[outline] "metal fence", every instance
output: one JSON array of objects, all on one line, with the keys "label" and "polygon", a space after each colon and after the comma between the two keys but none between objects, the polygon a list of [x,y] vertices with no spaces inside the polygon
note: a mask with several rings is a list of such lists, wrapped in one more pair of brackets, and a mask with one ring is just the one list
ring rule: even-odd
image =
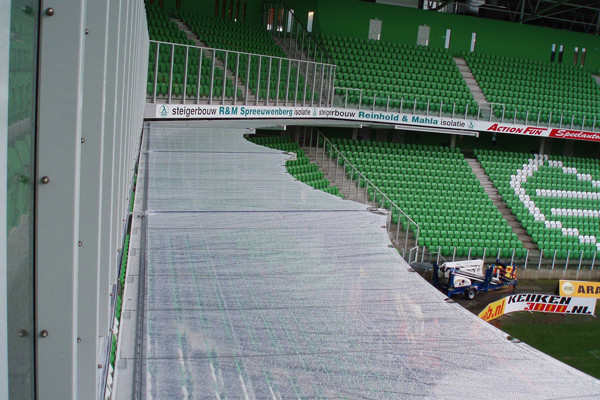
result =
[{"label": "metal fence", "polygon": [[[359,201],[359,194],[362,194],[364,198],[372,208],[372,212],[383,208],[389,211],[386,228],[393,242],[407,262],[417,261],[409,255],[418,253],[416,246],[419,237],[420,229],[419,225],[345,157],[341,151],[321,132],[317,128],[314,136],[312,128],[308,139],[305,130],[302,144],[309,147],[309,153],[317,159],[321,158],[322,164],[327,158],[329,162],[326,172],[331,178],[330,169],[332,161],[343,167],[344,172],[341,177],[340,190],[343,190],[345,183],[351,188],[354,183],[357,188],[355,195],[346,197],[350,200]],[[338,174],[337,167],[333,173],[333,180],[337,182]],[[411,241],[411,231],[415,239]],[[348,193],[351,193],[349,188]]]},{"label": "metal fence", "polygon": [[293,59],[219,49],[154,41],[150,41],[150,55],[148,76],[147,99],[153,103],[161,102],[181,104],[208,104],[309,106],[328,107],[332,106],[335,65],[307,60]]},{"label": "metal fence", "polygon": [[585,116],[579,118],[573,114],[567,115],[563,114],[557,115],[550,112],[546,114],[539,110],[535,113],[530,113],[528,109],[520,112],[515,109],[511,110],[505,103],[489,103],[485,106],[478,104],[474,107],[464,102],[433,102],[429,99],[425,101],[418,100],[415,96],[411,98],[397,97],[391,94],[383,96],[372,90],[334,86],[333,106],[338,107],[363,110],[395,112],[418,115],[459,118],[517,124],[531,125],[544,128],[549,127],[583,130],[600,131],[600,127],[596,118],[586,120]]},{"label": "metal fence", "polygon": [[[568,250],[566,259],[557,255],[562,254],[557,250],[546,252],[542,250],[489,248],[483,248],[483,254],[477,253],[478,248],[469,246],[468,251],[465,255],[456,247],[451,248],[449,252],[442,252],[442,247],[434,248],[428,248],[419,243],[420,228],[418,224],[396,204],[355,166],[348,159],[322,132],[315,128],[316,136],[312,129],[309,138],[305,131],[301,141],[305,147],[308,141],[309,153],[321,161],[321,166],[328,160],[327,168],[324,172],[331,177],[330,172],[332,161],[343,167],[344,172],[339,189],[344,190],[344,184],[348,183],[348,194],[355,184],[358,191],[347,199],[358,201],[361,193],[365,203],[378,208],[390,210],[387,226],[388,233],[400,253],[407,262],[420,261],[451,261],[477,258],[492,262],[498,259],[508,260],[512,263],[517,263],[522,269],[550,269],[575,270],[588,269],[593,270],[596,264],[597,251],[593,253],[591,258],[584,258],[584,251],[579,252]],[[337,167],[333,173],[334,183],[338,178],[338,172]]]},{"label": "metal fence", "polygon": [[423,262],[435,262],[439,263],[447,261],[478,259],[483,259],[487,262],[493,262],[499,259],[516,263],[520,268],[524,269],[574,270],[595,270],[598,251],[594,253],[592,259],[583,259],[583,252],[569,251],[566,258],[557,258],[558,250],[548,252],[540,251],[526,250],[524,257],[516,257],[517,252],[516,249],[498,249],[497,251],[484,249],[483,256],[472,256],[471,253],[474,248],[470,248],[467,256],[458,257],[455,247],[451,255],[443,255],[440,247],[428,250],[425,246],[413,248],[414,253],[409,255],[412,260]]}]

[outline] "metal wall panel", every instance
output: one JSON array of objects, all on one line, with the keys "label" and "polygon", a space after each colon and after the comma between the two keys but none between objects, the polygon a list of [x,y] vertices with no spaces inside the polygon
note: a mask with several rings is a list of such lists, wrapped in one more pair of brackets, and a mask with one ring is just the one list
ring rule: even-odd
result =
[{"label": "metal wall panel", "polygon": [[[7,289],[6,285],[7,269],[6,245],[7,237],[6,226],[7,228],[6,212],[1,212],[0,217],[0,400],[8,399],[8,366],[7,333]],[[7,165],[6,160],[8,132],[8,88],[9,66],[9,40],[0,40],[0,153],[3,157],[0,157],[0,210],[7,210]],[[10,14],[11,4],[9,0],[0,0],[0,37],[8,38],[10,34]]]}]

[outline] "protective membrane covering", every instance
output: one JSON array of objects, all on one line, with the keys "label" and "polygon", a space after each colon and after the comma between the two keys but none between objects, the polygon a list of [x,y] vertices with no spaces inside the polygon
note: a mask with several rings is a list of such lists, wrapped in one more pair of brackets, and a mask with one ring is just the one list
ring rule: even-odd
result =
[{"label": "protective membrane covering", "polygon": [[600,397],[600,382],[523,344],[508,341],[505,334],[451,302],[412,271],[390,244],[385,228],[386,217],[369,212],[366,207],[313,189],[293,179],[282,166],[287,155],[251,144],[242,138],[243,130],[193,127],[172,123],[151,125],[147,176],[146,275],[141,392],[146,399],[239,399],[330,398],[409,399],[520,398],[543,399]]}]

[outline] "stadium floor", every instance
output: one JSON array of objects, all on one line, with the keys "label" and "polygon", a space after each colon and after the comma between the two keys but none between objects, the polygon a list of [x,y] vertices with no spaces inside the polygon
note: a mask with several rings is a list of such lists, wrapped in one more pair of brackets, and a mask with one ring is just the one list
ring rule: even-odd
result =
[{"label": "stadium floor", "polygon": [[[242,137],[249,127],[278,125],[278,121],[226,121],[218,122],[151,122],[146,130],[143,168],[138,173],[144,192],[142,235],[139,280],[129,276],[127,283],[140,282],[141,303],[133,296],[126,296],[124,311],[139,315],[138,357],[127,342],[119,347],[115,376],[118,396],[124,394],[125,386],[147,399],[228,398],[423,398],[434,399],[495,398],[568,399],[600,397],[600,382],[522,343],[507,341],[507,335],[451,301],[411,270],[390,244],[385,228],[386,216],[368,211],[366,206],[315,190],[292,178],[282,166],[289,155],[252,144]],[[135,385],[124,380],[126,365],[138,372]],[[131,333],[132,325],[125,316],[121,330]]]}]

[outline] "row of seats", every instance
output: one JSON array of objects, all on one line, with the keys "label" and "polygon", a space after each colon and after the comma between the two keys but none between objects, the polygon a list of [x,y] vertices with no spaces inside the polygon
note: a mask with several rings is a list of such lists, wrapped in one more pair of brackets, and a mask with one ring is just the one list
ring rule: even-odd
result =
[{"label": "row of seats", "polygon": [[548,256],[553,256],[556,251],[558,258],[565,258],[570,250],[575,257],[593,258],[596,251],[600,250],[600,162],[596,159],[552,156],[523,153],[496,152],[487,150],[479,150],[474,153],[508,206],[541,250]]},{"label": "row of seats", "polygon": [[390,98],[389,107],[398,108],[402,102],[413,103],[412,107],[422,111],[428,108],[436,110],[445,103],[444,111],[451,112],[454,104],[458,105],[457,113],[463,113],[467,110],[472,115],[477,113],[478,106],[451,56],[448,52],[421,46],[408,46],[388,42],[322,35],[321,40],[337,65],[335,85],[339,87],[336,91],[336,95],[347,96],[349,103],[371,105],[374,98],[377,106],[388,105],[387,99]]},{"label": "row of seats", "polygon": [[[553,63],[547,63],[474,53],[465,55],[465,59],[484,94],[489,102],[504,104],[509,116],[514,117],[516,111],[518,120],[535,120],[539,113],[541,122],[546,122],[570,124],[572,121],[575,126],[591,127],[595,125],[595,120],[600,114],[600,89],[590,74],[579,66]],[[496,109],[497,116],[503,112],[500,107]]]},{"label": "row of seats", "polygon": [[278,57],[286,57],[285,53],[273,40],[269,33],[261,26],[221,18],[199,15],[179,10],[174,12],[174,16],[183,21],[200,40],[205,43],[207,47],[251,53],[268,55]]},{"label": "row of seats", "polygon": [[[235,88],[230,74],[226,77],[222,68],[213,65],[211,56],[205,50],[200,59],[200,50],[194,47],[174,46],[161,44],[157,60],[157,47],[156,43],[151,43],[149,50],[149,59],[147,91],[147,96],[152,96],[156,90],[156,96],[167,96],[169,92],[169,81],[171,80],[170,92],[172,96],[181,98],[185,92],[186,98],[192,99],[197,97],[202,98],[210,98],[210,79],[216,77],[213,81],[212,96],[218,98],[224,97],[230,99],[234,97]],[[146,4],[150,39],[186,45],[194,45],[193,41],[187,38],[186,34],[180,30],[177,24],[170,20],[169,16],[157,7]],[[237,99],[243,99],[244,93],[241,89],[237,91]],[[225,91],[223,87],[223,79],[225,79]],[[156,88],[154,83],[156,78]]]},{"label": "row of seats", "polygon": [[[452,256],[456,250],[456,256],[481,256],[485,250],[487,254],[497,254],[498,249],[504,257],[512,255],[513,248],[517,256],[523,256],[525,251],[521,242],[489,198],[458,148],[361,141],[348,139],[332,138],[332,142],[338,149],[371,183],[370,185],[347,165],[348,175],[362,187],[368,186],[369,199],[392,211],[392,221],[414,230],[414,226],[391,205],[392,201],[419,225],[419,244],[437,252],[439,247],[445,256]],[[376,185],[391,202],[372,189],[371,184]],[[333,159],[337,154],[333,149],[329,149]],[[339,157],[337,163],[344,164],[343,158]]]}]

